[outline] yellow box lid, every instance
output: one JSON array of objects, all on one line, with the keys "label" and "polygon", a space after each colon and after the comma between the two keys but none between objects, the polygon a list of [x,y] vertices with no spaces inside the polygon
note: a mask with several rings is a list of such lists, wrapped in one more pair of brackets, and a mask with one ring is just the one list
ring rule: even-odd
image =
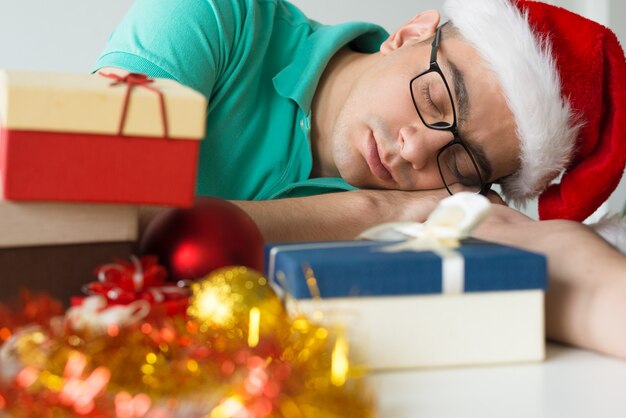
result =
[{"label": "yellow box lid", "polygon": [[[128,84],[97,74],[52,73],[16,70],[0,70],[0,121],[3,127],[10,130],[59,132],[116,135],[119,131]],[[168,137],[176,139],[202,139],[205,134],[207,101],[203,95],[170,79],[154,79],[148,85],[163,94],[167,124]],[[163,117],[158,93],[140,85],[134,85],[129,96],[122,135],[129,136],[164,137]]]}]

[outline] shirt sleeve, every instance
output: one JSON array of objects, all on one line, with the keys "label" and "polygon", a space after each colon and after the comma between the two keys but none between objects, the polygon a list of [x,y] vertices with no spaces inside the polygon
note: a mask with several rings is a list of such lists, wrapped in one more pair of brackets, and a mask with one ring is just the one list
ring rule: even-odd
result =
[{"label": "shirt sleeve", "polygon": [[357,190],[359,189],[347,183],[343,179],[336,177],[327,177],[323,178],[319,178],[307,179],[296,183],[290,184],[269,197],[269,199],[278,199],[300,197],[304,197],[322,194]]},{"label": "shirt sleeve", "polygon": [[245,0],[137,0],[121,22],[110,36],[105,48],[94,67],[94,71],[109,66],[122,68],[132,72],[145,73],[152,77],[171,78],[200,92],[209,100],[214,86],[226,69],[233,46],[243,30],[247,11]]}]

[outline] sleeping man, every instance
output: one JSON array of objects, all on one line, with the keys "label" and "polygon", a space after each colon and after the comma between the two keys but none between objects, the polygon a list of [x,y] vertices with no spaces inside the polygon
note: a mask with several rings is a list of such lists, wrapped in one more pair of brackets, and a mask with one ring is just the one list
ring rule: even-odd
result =
[{"label": "sleeping man", "polygon": [[532,221],[504,205],[493,205],[493,215],[476,233],[479,237],[541,251],[548,255],[551,283],[547,299],[547,337],[626,358],[626,303],[626,258],[579,222],[591,214],[616,188],[626,164],[626,139],[620,129],[626,125],[626,65],[623,51],[612,31],[566,10],[538,2],[518,0],[445,0],[444,9],[451,21],[441,25],[439,11],[420,12],[390,35],[377,25],[356,22],[327,27],[311,20],[291,4],[277,0],[138,0],[114,32],[95,69],[119,73],[134,72],[174,79],[197,90],[208,98],[206,137],[201,146],[197,184],[197,196],[217,196],[234,201],[255,220],[267,241],[348,239],[377,223],[404,220],[423,221],[439,199],[460,190],[485,194],[495,202],[502,203],[489,187],[500,183],[505,200],[519,203],[538,196],[541,222]]}]

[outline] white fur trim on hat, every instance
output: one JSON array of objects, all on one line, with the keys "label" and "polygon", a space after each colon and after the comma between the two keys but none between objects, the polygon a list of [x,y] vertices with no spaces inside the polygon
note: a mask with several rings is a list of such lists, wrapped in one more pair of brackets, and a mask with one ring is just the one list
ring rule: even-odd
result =
[{"label": "white fur trim on hat", "polygon": [[517,172],[503,180],[502,188],[505,196],[513,202],[521,203],[540,194],[548,185],[569,164],[579,127],[574,119],[569,102],[561,98],[561,83],[548,39],[533,33],[525,14],[508,0],[446,0],[444,7],[445,12],[463,37],[476,49],[500,82],[507,103],[515,118],[517,133],[521,144],[520,167]]}]

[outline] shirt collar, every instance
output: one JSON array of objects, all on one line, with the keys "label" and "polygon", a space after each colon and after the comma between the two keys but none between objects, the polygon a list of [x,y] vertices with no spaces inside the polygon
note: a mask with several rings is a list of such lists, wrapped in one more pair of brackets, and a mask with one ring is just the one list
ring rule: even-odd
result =
[{"label": "shirt collar", "polygon": [[281,70],[273,79],[273,83],[276,90],[281,96],[294,100],[306,115],[310,113],[312,99],[322,74],[333,55],[344,46],[349,44],[352,49],[359,52],[372,53],[378,51],[382,43],[388,36],[387,32],[381,27],[374,24],[362,22],[352,22],[338,25],[318,27],[310,34],[296,52],[291,63]]}]

